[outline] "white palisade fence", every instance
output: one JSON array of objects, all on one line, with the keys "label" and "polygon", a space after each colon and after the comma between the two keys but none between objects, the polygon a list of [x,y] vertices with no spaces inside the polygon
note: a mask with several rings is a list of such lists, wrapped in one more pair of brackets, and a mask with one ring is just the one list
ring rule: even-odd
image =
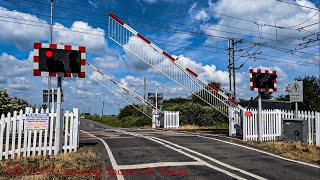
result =
[{"label": "white palisade fence", "polygon": [[179,127],[179,112],[177,111],[164,111],[164,128],[167,129],[178,129]]},{"label": "white palisade fence", "polygon": [[[264,109],[261,116],[262,120],[262,140],[264,141],[275,140],[279,139],[282,134],[282,119],[295,118],[307,120],[308,128],[308,144],[314,144],[320,146],[320,112],[304,111],[298,111],[297,116],[296,116],[294,111],[282,110],[277,109],[275,110],[268,110]],[[243,140],[252,140],[256,141],[258,137],[257,124],[257,110],[247,110],[252,112],[252,116],[248,117],[244,116],[243,127]]]},{"label": "white palisade fence", "polygon": [[[54,153],[55,135],[55,129],[56,113],[50,112],[49,114],[49,109],[44,110],[44,109],[39,110],[39,109],[26,108],[25,113],[21,110],[18,112],[13,112],[13,114],[8,113],[6,116],[3,114],[1,115],[0,124],[0,160],[5,159],[19,157],[21,156],[26,157],[33,155],[50,155]],[[72,112],[66,111],[64,114],[63,122],[64,126],[63,131],[63,152],[66,153],[72,151],[76,151],[78,147],[79,137],[79,109],[74,108]],[[48,129],[32,130],[26,130],[24,127],[24,122],[26,118],[26,113],[48,113],[49,115],[49,120]]]},{"label": "white palisade fence", "polygon": [[[281,121],[281,114],[280,110],[262,110],[261,116],[262,118],[262,140],[265,141],[272,140],[276,140],[280,135],[281,137],[281,130],[282,126]],[[246,140],[255,140],[255,142],[258,138],[258,136],[257,123],[258,123],[257,118],[257,114],[258,116],[257,110],[250,110],[251,113],[252,111],[252,116],[244,118],[243,127],[243,139]]]}]

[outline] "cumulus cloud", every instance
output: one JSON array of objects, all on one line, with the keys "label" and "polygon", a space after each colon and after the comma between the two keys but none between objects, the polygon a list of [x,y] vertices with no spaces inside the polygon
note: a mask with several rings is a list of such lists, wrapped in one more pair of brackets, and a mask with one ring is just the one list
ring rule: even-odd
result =
[{"label": "cumulus cloud", "polygon": [[[226,33],[221,31],[227,31],[233,33],[248,34],[246,29],[258,31],[258,27],[255,23],[239,20],[240,19],[230,18],[220,14],[226,14],[233,17],[240,17],[243,19],[248,19],[257,22],[258,24],[275,25],[283,27],[289,27],[294,26],[312,17],[316,12],[316,11],[304,8],[298,6],[294,6],[283,3],[273,0],[265,1],[245,0],[241,1],[225,0],[220,0],[215,3],[209,0],[209,4],[210,10],[218,14],[210,14],[219,21],[217,24],[209,23],[203,26],[202,25],[203,30],[209,34],[216,35],[230,35],[230,33]],[[290,41],[290,39],[284,37],[266,34],[267,33],[275,34],[275,28],[268,26],[262,26],[262,35],[264,38],[281,40]],[[284,29],[277,28],[277,35],[283,35],[297,37],[301,36],[301,33],[299,31],[295,31]],[[307,24],[319,22],[319,16],[316,16],[309,20]],[[318,26],[313,26],[307,29],[310,31],[318,31]],[[315,8],[315,5],[307,1],[303,1],[307,5]],[[242,30],[229,27],[222,25],[231,25],[235,27],[240,27],[244,29]],[[255,36],[259,36],[258,32],[254,33],[251,33]],[[297,3],[301,3],[302,1],[296,1]],[[295,27],[299,29],[299,26]],[[209,30],[214,29],[216,30]],[[260,30],[261,33],[261,27]]]},{"label": "cumulus cloud", "polygon": [[123,66],[123,61],[121,56],[116,57],[113,55],[108,55],[108,54],[101,57],[95,57],[93,60],[94,64],[98,67],[103,69],[112,70],[119,68],[122,64]]},{"label": "cumulus cloud", "polygon": [[60,42],[58,43],[77,45],[85,46],[90,53],[101,53],[106,52],[107,44],[107,43],[104,37],[105,36],[105,32],[103,29],[99,28],[94,28],[91,26],[86,22],[78,21],[74,21],[70,28],[66,27],[63,25],[59,23],[55,23],[54,28],[56,28],[53,32],[54,38],[54,42]]},{"label": "cumulus cloud", "polygon": [[[0,22],[1,29],[0,34],[0,40],[6,41],[15,44],[19,49],[26,50],[33,48],[33,42],[42,41],[47,41],[49,36],[49,24],[45,21],[38,18],[37,16],[17,11],[12,11],[0,6],[0,20],[5,20]],[[86,22],[76,21],[72,23],[71,27],[67,27],[59,23],[54,23],[53,37],[54,43],[61,43],[66,44],[86,46],[88,50],[92,53],[101,53],[106,52],[107,43],[104,37],[106,32],[100,28],[95,28],[91,26]]]},{"label": "cumulus cloud", "polygon": [[[23,49],[29,49],[31,48],[26,48],[31,46],[34,41],[38,41],[42,40],[47,39],[49,33],[49,29],[37,26],[49,27],[46,21],[40,19],[33,15],[16,11],[11,11],[5,8],[0,6],[1,11],[0,12],[0,21],[0,25],[1,29],[0,34],[0,40],[6,41],[9,43],[14,43],[18,48]],[[28,24],[34,24],[34,26],[27,25],[26,26],[27,22],[31,22]]]},{"label": "cumulus cloud", "polygon": [[190,16],[194,19],[203,21],[204,22],[208,21],[209,19],[210,21],[210,16],[208,15],[204,9],[200,9],[200,11],[197,7],[198,3],[193,3],[189,9],[188,12]]}]

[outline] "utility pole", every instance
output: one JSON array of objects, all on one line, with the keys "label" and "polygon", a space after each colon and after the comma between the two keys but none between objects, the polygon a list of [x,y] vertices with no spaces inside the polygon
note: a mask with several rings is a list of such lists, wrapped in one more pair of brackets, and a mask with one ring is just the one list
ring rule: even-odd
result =
[{"label": "utility pole", "polygon": [[[56,116],[55,139],[55,149],[54,154],[58,154],[62,152],[62,140],[63,122],[63,113],[61,113],[62,109],[61,107],[62,95],[62,77],[58,77],[57,82],[57,107],[56,112],[57,118]],[[50,44],[52,44],[53,39],[52,35],[53,27],[53,0],[51,0],[50,3],[51,10],[50,21]],[[51,78],[49,75],[48,80],[48,92],[51,92],[49,91],[51,88]],[[48,105],[50,108],[49,98],[48,100]],[[54,99],[51,100],[54,101]]]},{"label": "utility pole", "polygon": [[233,38],[229,38],[228,43],[228,60],[229,78],[229,87],[230,97],[235,100],[236,100],[236,69],[239,69],[235,67],[235,44],[243,42],[242,41],[242,39],[241,39],[237,41]]},{"label": "utility pole", "polygon": [[61,86],[62,82],[61,77],[58,77],[57,97],[57,102],[56,119],[55,136],[55,149],[54,154],[60,154],[62,151],[62,138],[63,120],[63,113],[61,113]]},{"label": "utility pole", "polygon": [[[51,0],[50,5],[50,10],[51,8],[50,13],[51,11],[50,16],[50,44],[52,44],[52,39],[54,38],[52,38],[53,22],[53,0]],[[48,76],[48,95],[47,102],[47,106],[49,109],[50,112],[50,100],[51,84],[51,78],[52,77]],[[51,100],[54,101],[54,99]]]},{"label": "utility pole", "polygon": [[235,83],[235,48],[234,50],[235,40],[233,38],[229,38],[228,43],[228,60],[229,78],[229,90],[231,98],[235,100],[236,96]]}]

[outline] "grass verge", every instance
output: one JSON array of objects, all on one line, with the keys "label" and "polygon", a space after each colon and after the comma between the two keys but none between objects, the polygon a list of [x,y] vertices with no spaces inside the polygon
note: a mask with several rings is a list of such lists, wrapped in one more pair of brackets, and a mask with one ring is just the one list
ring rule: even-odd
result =
[{"label": "grass verge", "polygon": [[228,124],[222,124],[211,126],[203,126],[193,125],[185,124],[187,125],[182,125],[178,128],[181,129],[186,130],[191,129],[189,130],[194,129],[226,129],[228,128]]},{"label": "grass verge", "polygon": [[72,152],[65,154],[54,155],[48,156],[35,156],[27,157],[5,160],[0,161],[0,179],[61,179],[101,179],[102,173],[101,168],[103,163],[99,160],[99,156],[91,147],[83,147],[79,148],[77,152]]},{"label": "grass verge", "polygon": [[301,142],[293,142],[277,141],[261,142],[261,143],[254,141],[248,141],[234,140],[235,143],[241,144],[259,149],[273,153],[273,154],[281,156],[286,158],[300,161],[313,164],[320,166],[320,147],[315,147],[317,146],[305,144]]},{"label": "grass verge", "polygon": [[[105,115],[103,116],[86,116],[86,119],[88,119],[104,124],[116,127],[125,128],[151,128],[151,125],[140,125],[138,125],[142,123],[136,121],[138,120],[134,117],[130,117],[124,118],[120,120],[117,115]],[[150,120],[150,124],[151,124],[151,118]]]}]

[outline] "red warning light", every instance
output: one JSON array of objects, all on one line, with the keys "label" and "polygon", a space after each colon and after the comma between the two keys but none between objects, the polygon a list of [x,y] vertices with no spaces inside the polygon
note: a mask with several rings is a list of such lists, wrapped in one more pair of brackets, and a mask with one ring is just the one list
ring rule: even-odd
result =
[{"label": "red warning light", "polygon": [[51,50],[47,50],[45,53],[45,56],[48,58],[52,58],[53,56],[53,52]]}]

